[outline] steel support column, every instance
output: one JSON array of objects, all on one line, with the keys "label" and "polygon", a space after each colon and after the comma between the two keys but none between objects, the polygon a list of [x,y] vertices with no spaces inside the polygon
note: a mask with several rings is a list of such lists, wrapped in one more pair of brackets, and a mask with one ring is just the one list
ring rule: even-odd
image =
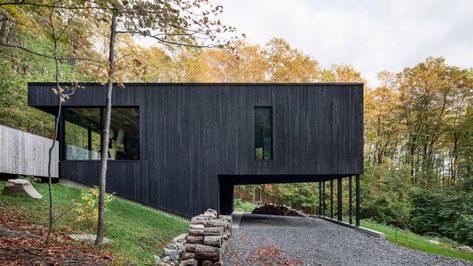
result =
[{"label": "steel support column", "polygon": [[333,218],[334,213],[333,210],[333,179],[331,179],[330,182],[330,218],[334,219]]},{"label": "steel support column", "polygon": [[352,224],[352,176],[349,176],[349,224]]},{"label": "steel support column", "polygon": [[338,221],[342,221],[343,220],[342,213],[342,177],[338,177],[337,184],[337,215]]},{"label": "steel support column", "polygon": [[325,190],[325,181],[323,181],[322,184],[322,214],[320,215],[325,216],[326,203],[325,196],[326,195]]},{"label": "steel support column", "polygon": [[318,205],[319,209],[318,210],[318,214],[321,215],[322,213],[322,189],[321,185],[322,183],[320,180],[318,183],[318,193],[319,191],[318,198]]},{"label": "steel support column", "polygon": [[360,175],[356,175],[356,226],[360,226]]}]

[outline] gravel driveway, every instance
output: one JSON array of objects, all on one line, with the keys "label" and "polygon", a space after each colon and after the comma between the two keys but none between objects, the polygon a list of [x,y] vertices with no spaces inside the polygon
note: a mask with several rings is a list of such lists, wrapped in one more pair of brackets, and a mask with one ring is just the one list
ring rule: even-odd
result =
[{"label": "gravel driveway", "polygon": [[435,255],[397,246],[385,240],[363,234],[357,231],[315,218],[285,217],[244,214],[239,227],[233,229],[233,236],[229,243],[228,249],[225,255],[225,265],[265,265],[387,265],[473,265],[473,263],[441,256]]}]

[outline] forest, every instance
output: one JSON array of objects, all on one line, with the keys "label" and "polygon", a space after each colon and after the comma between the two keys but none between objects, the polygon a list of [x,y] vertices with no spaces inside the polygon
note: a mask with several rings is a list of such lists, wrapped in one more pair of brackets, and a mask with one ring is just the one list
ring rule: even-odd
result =
[{"label": "forest", "polygon": [[[356,82],[364,82],[365,173],[362,177],[361,214],[362,218],[397,226],[419,233],[448,238],[469,245],[473,245],[473,68],[467,69],[448,64],[448,58],[430,57],[414,66],[407,66],[399,72],[380,69],[377,86],[371,87],[354,66],[336,62],[329,68],[321,67],[315,58],[294,47],[282,38],[273,38],[263,45],[253,44],[243,39],[234,42],[231,49],[214,47],[204,49],[160,43],[147,46],[140,45],[139,39],[120,34],[117,39],[117,60],[115,79],[120,82]],[[51,54],[51,36],[47,29],[48,25],[40,9],[8,5],[0,5],[0,124],[48,137],[54,137],[54,117],[27,106],[27,82],[54,81],[55,65],[51,58],[39,54]],[[58,53],[61,57],[59,68],[59,80],[63,82],[107,82],[104,59],[107,54],[108,30],[85,16],[70,20],[65,16],[58,24],[73,24],[63,31]],[[317,183],[265,185],[238,187],[236,193],[239,202],[261,203],[272,202],[285,204],[308,213],[315,213],[318,205]],[[78,60],[79,56],[91,60]]]}]

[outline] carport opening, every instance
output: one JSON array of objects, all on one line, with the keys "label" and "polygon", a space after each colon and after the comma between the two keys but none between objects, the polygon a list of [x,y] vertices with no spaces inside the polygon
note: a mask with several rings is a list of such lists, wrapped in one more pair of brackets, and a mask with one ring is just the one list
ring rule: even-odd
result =
[{"label": "carport opening", "polygon": [[360,175],[333,176],[289,176],[285,175],[267,176],[231,175],[233,176],[219,176],[219,211],[223,214],[230,214],[235,211],[242,212],[250,212],[259,205],[269,203],[284,205],[303,212],[308,215],[322,216],[332,219],[345,222],[359,226],[360,186]]}]

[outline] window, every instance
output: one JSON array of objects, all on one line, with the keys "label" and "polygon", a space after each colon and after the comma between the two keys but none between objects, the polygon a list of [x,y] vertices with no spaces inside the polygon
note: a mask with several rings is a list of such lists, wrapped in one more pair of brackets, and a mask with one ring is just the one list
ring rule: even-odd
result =
[{"label": "window", "polygon": [[109,138],[110,138],[108,155],[110,160],[139,160],[140,156],[139,117],[139,108],[120,107],[116,107],[112,108],[110,129]]},{"label": "window", "polygon": [[65,121],[65,150],[66,148],[65,157],[66,160],[96,160],[100,159],[100,108],[66,108],[64,113]]},{"label": "window", "polygon": [[[66,108],[64,116],[65,120],[65,160],[100,160],[101,142],[100,133],[103,122],[102,115],[104,112],[103,108]],[[109,137],[109,148],[107,152],[109,160],[140,160],[139,115],[139,108],[121,107],[112,107]]]},{"label": "window", "polygon": [[273,133],[272,125],[273,121],[272,116],[272,107],[255,107],[255,160],[272,160],[272,131]]}]

